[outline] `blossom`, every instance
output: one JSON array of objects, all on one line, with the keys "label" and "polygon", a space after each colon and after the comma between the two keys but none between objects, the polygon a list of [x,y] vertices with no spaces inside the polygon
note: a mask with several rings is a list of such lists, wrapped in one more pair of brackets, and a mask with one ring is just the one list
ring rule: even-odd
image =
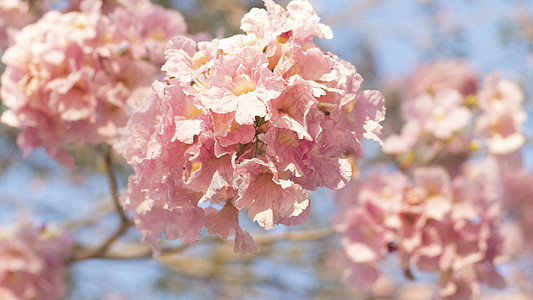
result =
[{"label": "blossom", "polygon": [[478,83],[479,77],[475,70],[466,62],[461,60],[440,60],[418,66],[410,77],[409,88],[409,93],[410,97],[415,97],[423,93],[435,94],[443,90],[448,89],[457,90],[462,96],[475,95],[478,89]]},{"label": "blossom", "polygon": [[13,41],[13,35],[24,26],[34,21],[37,17],[35,13],[30,10],[30,5],[26,2],[19,0],[5,0],[0,3],[0,52],[7,48]]},{"label": "blossom", "polygon": [[160,67],[164,62],[164,51],[167,43],[173,36],[185,34],[187,26],[183,17],[178,11],[164,8],[144,0],[120,0],[120,5],[110,13],[110,18],[114,25],[110,30],[113,37],[120,47],[119,51],[126,52],[130,52],[132,57],[136,60],[145,59]]},{"label": "blossom", "polygon": [[404,153],[408,152],[418,141],[421,134],[421,124],[416,120],[409,120],[402,126],[400,134],[394,134],[389,136],[385,139],[383,149],[385,153],[393,154]]},{"label": "blossom", "polygon": [[252,47],[245,47],[242,51],[231,56],[227,55],[222,56],[213,64],[211,73],[208,82],[203,90],[201,100],[202,106],[218,114],[235,113],[235,120],[238,125],[253,125],[256,117],[262,118],[266,117],[267,109],[265,102],[276,98],[280,95],[283,85],[282,79],[274,74],[267,68],[268,64],[268,60],[265,56],[257,55],[257,53]]},{"label": "blossom", "polygon": [[[468,151],[468,147],[471,137],[464,133],[475,116],[475,112],[470,105],[471,99],[475,99],[475,94],[478,90],[477,86],[478,76],[464,61],[437,61],[432,63],[419,66],[411,76],[409,83],[409,91],[404,93],[401,104],[401,117],[405,122],[401,128],[399,134],[392,134],[384,140],[384,152],[400,157],[401,164],[408,168],[413,158],[421,156],[423,161],[425,155],[434,155],[435,147],[439,148],[438,144],[450,146],[444,148],[439,156],[443,159],[461,157]],[[456,147],[460,145],[464,147]]]},{"label": "blossom", "polygon": [[[439,297],[460,299],[473,297],[477,294],[476,286],[483,283],[500,289],[505,283],[495,268],[495,259],[501,252],[502,238],[498,229],[501,217],[501,207],[499,202],[502,196],[500,175],[495,160],[488,160],[483,165],[467,164],[461,173],[452,179],[443,168],[438,167],[416,168],[412,180],[400,173],[374,176],[360,181],[336,193],[341,211],[335,218],[335,228],[341,235],[341,244],[348,260],[347,284],[355,289],[370,289],[372,285],[380,276],[379,263],[383,261],[388,254],[397,253],[402,267],[406,269],[413,267],[426,272],[439,272],[441,279]],[[369,271],[369,277],[352,275]]]},{"label": "blossom", "polygon": [[2,114],[1,121],[22,130],[18,138],[18,145],[27,152],[31,149],[44,145],[48,153],[62,164],[73,166],[74,160],[66,151],[66,146],[71,144],[113,142],[117,136],[117,129],[125,125],[128,119],[130,105],[143,97],[150,83],[157,78],[162,60],[162,49],[169,37],[185,33],[185,25],[180,13],[152,6],[149,1],[141,0],[126,5],[118,4],[104,10],[100,1],[83,1],[80,5],[82,10],[64,13],[53,11],[46,13],[37,23],[29,25],[18,33],[14,44],[6,50],[2,59],[7,68],[2,76],[1,100],[9,109]]},{"label": "blossom", "polygon": [[415,120],[419,123],[422,130],[431,134],[438,139],[447,139],[451,138],[453,134],[466,126],[470,120],[471,116],[470,110],[462,105],[463,100],[460,94],[455,90],[446,89],[432,95],[425,93],[414,99],[403,106],[403,115],[405,120]]},{"label": "blossom", "polygon": [[393,134],[386,138],[383,148],[385,152],[399,157],[401,167],[407,168],[414,164],[439,158],[451,162],[445,164],[450,172],[460,166],[468,156],[470,149],[471,137],[468,133],[468,126],[475,115],[465,104],[465,100],[457,90],[445,89],[433,94],[423,93],[413,99],[407,99],[402,105],[402,118],[406,121],[403,125],[399,134]]},{"label": "blossom", "polygon": [[525,139],[522,129],[522,124],[527,120],[527,115],[522,105],[524,98],[523,92],[517,84],[511,81],[500,79],[496,73],[492,73],[486,77],[483,87],[479,93],[479,106],[483,111],[476,124],[476,129],[479,135],[485,139],[490,153],[502,155],[511,153],[518,150],[525,143]]},{"label": "blossom", "polygon": [[[455,77],[447,80],[446,76],[453,77],[452,73],[435,75],[440,79],[436,88],[406,95],[401,104],[401,116],[405,122],[398,133],[388,136],[384,142],[384,151],[397,159],[401,167],[405,169],[429,162],[437,162],[444,166],[453,174],[458,173],[461,166],[473,152],[482,149],[482,140],[486,146],[487,152],[498,156],[500,160],[513,161],[512,157],[526,141],[522,129],[523,123],[527,120],[527,115],[523,106],[524,98],[523,92],[517,84],[509,80],[500,79],[496,72],[486,76],[480,89],[474,89],[471,81],[477,76],[470,72],[465,72],[473,76],[466,76],[461,79],[469,82],[462,86]],[[424,84],[428,84],[424,79],[418,76],[412,76]]]},{"label": "blossom", "polygon": [[340,188],[352,177],[352,167],[347,157],[361,157],[361,142],[365,138],[381,141],[381,122],[384,118],[384,99],[378,91],[359,91],[362,79],[353,66],[334,55],[323,51],[315,44],[313,38],[332,38],[331,29],[322,23],[307,1],[294,0],[285,8],[266,0],[266,9],[253,9],[243,18],[241,27],[245,33],[227,38],[198,43],[184,36],[175,37],[168,44],[165,63],[162,68],[167,76],[152,85],[153,92],[149,101],[138,103],[127,126],[122,131],[122,140],[114,146],[134,168],[136,174],[130,177],[127,195],[121,199],[123,208],[136,211],[135,221],[145,240],[157,248],[158,236],[164,232],[167,239],[179,238],[183,243],[191,244],[200,238],[200,229],[205,226],[210,234],[218,234],[225,238],[235,234],[235,251],[241,254],[258,251],[250,234],[240,228],[238,214],[241,209],[247,209],[249,219],[268,230],[279,224],[292,225],[304,223],[311,206],[307,193],[320,187]]},{"label": "blossom", "polygon": [[0,297],[7,300],[14,299],[59,299],[65,295],[65,284],[64,279],[66,266],[65,261],[69,254],[72,244],[72,236],[67,232],[58,232],[47,226],[36,227],[25,221],[12,228],[3,227],[0,236]]},{"label": "blossom", "polygon": [[532,241],[533,231],[531,230],[533,223],[533,200],[532,196],[533,188],[533,175],[530,171],[522,170],[514,170],[516,171],[506,173],[504,177],[504,182],[505,204],[507,209],[518,222],[520,226],[525,241]]}]

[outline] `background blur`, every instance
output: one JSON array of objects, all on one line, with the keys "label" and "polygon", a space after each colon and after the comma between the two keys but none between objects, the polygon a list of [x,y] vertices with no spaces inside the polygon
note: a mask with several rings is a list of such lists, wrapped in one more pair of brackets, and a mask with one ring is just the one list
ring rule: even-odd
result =
[{"label": "background blur", "polygon": [[[501,76],[519,82],[526,92],[527,112],[533,111],[531,102],[533,71],[533,1],[489,0],[310,0],[324,23],[332,27],[335,36],[333,40],[319,41],[321,47],[353,63],[365,79],[365,88],[378,89],[385,93],[391,113],[395,109],[393,105],[394,95],[389,87],[405,78],[421,63],[442,58],[465,58],[482,76],[497,69]],[[349,299],[387,299],[389,294],[401,299],[420,299],[427,295],[427,283],[434,279],[418,276],[421,280],[415,283],[404,278],[402,271],[394,268],[394,261],[386,262],[385,271],[395,279],[399,286],[386,285],[375,295],[352,294],[340,281],[342,266],[337,236],[329,234],[309,241],[289,241],[279,237],[288,229],[281,225],[268,233],[243,217],[241,221],[258,241],[261,254],[242,258],[232,253],[232,246],[211,237],[198,242],[194,247],[182,248],[174,255],[162,258],[166,267],[149,257],[124,260],[93,260],[76,263],[69,276],[70,299]],[[76,148],[76,154],[83,166],[72,173],[48,158],[43,150],[33,151],[25,158],[15,144],[16,130],[0,124],[0,223],[14,222],[21,214],[30,215],[40,223],[57,222],[75,230],[77,240],[97,244],[118,222],[111,203],[106,178],[102,173],[103,163],[91,147]],[[190,33],[207,32],[214,36],[225,37],[239,32],[240,19],[252,7],[262,7],[262,1],[242,0],[159,0],[154,2],[177,9],[186,17]],[[306,224],[290,230],[327,230],[336,211],[329,190],[319,190],[312,195],[313,208]],[[521,279],[512,277],[514,265],[506,264],[501,272],[514,280],[505,291],[483,290],[483,298],[511,299],[521,288]],[[116,249],[129,249],[135,253],[147,250],[135,244],[140,238],[136,228],[130,228],[127,235],[115,245]],[[524,126],[529,141],[523,152],[525,164],[530,171],[533,167],[533,117]],[[381,158],[376,145],[368,144],[362,175]],[[118,176],[123,189],[130,170],[117,163]],[[533,274],[532,261],[525,259],[517,263]],[[385,135],[398,129],[385,127]],[[289,1],[276,1],[284,5]]]}]

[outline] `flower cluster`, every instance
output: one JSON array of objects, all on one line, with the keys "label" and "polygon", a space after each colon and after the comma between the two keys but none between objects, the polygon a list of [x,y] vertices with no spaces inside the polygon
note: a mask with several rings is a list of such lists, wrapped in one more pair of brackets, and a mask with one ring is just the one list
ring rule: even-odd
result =
[{"label": "flower cluster", "polygon": [[495,268],[495,258],[499,255],[502,241],[499,231],[501,208],[499,201],[501,200],[500,179],[496,162],[488,159],[483,165],[467,164],[462,173],[452,179],[444,169],[439,167],[418,168],[414,170],[413,181],[401,173],[374,176],[347,187],[339,193],[339,201],[341,212],[337,217],[336,228],[341,234],[341,242],[350,265],[344,275],[348,284],[356,289],[369,289],[380,275],[379,265],[389,253],[396,253],[402,266],[408,276],[412,276],[411,267],[424,272],[437,272],[440,276],[440,287],[438,298],[468,299],[476,295],[480,282],[500,289],[505,283]]},{"label": "flower cluster", "polygon": [[409,97],[415,97],[424,93],[436,94],[441,91],[449,89],[458,91],[462,96],[474,95],[478,89],[479,74],[465,61],[461,60],[440,60],[421,65],[416,68],[409,79],[408,88],[408,92]]},{"label": "flower cluster", "polygon": [[324,25],[306,0],[293,0],[286,9],[269,0],[265,0],[266,10],[254,8],[243,18],[241,28],[246,33],[227,38],[197,43],[185,37],[176,37],[169,43],[163,68],[167,76],[162,82],[154,82],[152,98],[137,107],[123,132],[123,139],[116,147],[135,168],[135,175],[130,177],[127,196],[123,200],[123,208],[136,211],[135,221],[146,241],[156,246],[159,234],[164,231],[167,239],[180,238],[183,243],[191,244],[200,238],[200,229],[205,226],[210,234],[219,234],[225,238],[235,233],[235,251],[242,253],[258,251],[251,237],[239,227],[238,211],[246,208],[249,218],[268,230],[279,224],[291,225],[303,223],[311,207],[307,192],[323,186],[333,189],[341,187],[352,177],[351,159],[361,155],[361,142],[364,137],[380,142],[381,122],[384,118],[384,99],[378,91],[359,91],[362,79],[353,66],[332,54],[322,51],[314,42],[313,38],[333,38],[330,28]]},{"label": "flower cluster", "polygon": [[[530,244],[524,246],[531,248],[533,245],[530,241],[533,241],[533,172],[521,169],[514,172],[508,172],[504,177],[504,194],[505,204],[507,209],[516,220],[520,227],[523,240],[528,242]],[[520,249],[512,249],[516,251]]]},{"label": "flower cluster", "polygon": [[12,228],[0,228],[0,298],[6,300],[52,299],[61,299],[65,293],[64,277],[66,268],[65,261],[70,253],[72,242],[72,236],[66,232],[59,233],[46,226],[35,227],[28,222],[23,222]]},{"label": "flower cluster", "polygon": [[[389,136],[384,143],[384,151],[389,154],[398,155],[403,167],[413,166],[412,158],[417,156],[422,164],[434,158],[434,152],[441,152],[440,157],[458,159],[456,166],[460,166],[478,146],[473,137],[478,136],[485,142],[489,154],[506,155],[517,151],[524,144],[525,139],[521,128],[527,117],[522,105],[524,94],[517,84],[508,80],[502,80],[494,73],[485,77],[482,87],[478,89],[476,73],[462,61],[443,61],[421,66],[412,76],[409,89],[402,104],[402,118],[406,121],[398,135]],[[420,152],[424,152],[430,155],[424,158]],[[450,160],[445,163],[450,165]]]},{"label": "flower cluster", "polygon": [[7,66],[1,80],[1,97],[8,110],[2,114],[2,122],[22,130],[18,138],[18,145],[26,151],[44,145],[47,151],[53,158],[66,165],[73,166],[74,160],[65,150],[66,144],[111,142],[117,135],[117,128],[125,126],[128,119],[128,103],[143,100],[149,93],[149,84],[157,78],[163,59],[163,50],[167,40],[176,35],[185,33],[186,27],[183,17],[177,12],[153,5],[147,0],[135,0],[102,5],[101,1],[81,1],[80,10],[64,13],[53,11],[46,13],[37,23],[26,26],[16,36],[15,43],[5,51],[1,61]]},{"label": "flower cluster", "polygon": [[29,3],[21,0],[5,0],[0,3],[0,52],[7,48],[13,38],[13,35],[20,29],[26,25],[34,21],[36,17],[34,13],[30,11],[30,7]]},{"label": "flower cluster", "polygon": [[521,88],[515,82],[500,79],[496,72],[486,77],[482,88],[478,94],[478,101],[481,114],[476,124],[476,131],[486,142],[489,152],[498,155],[502,155],[509,154],[518,150],[525,144],[525,138],[522,129],[522,124],[527,120],[527,114],[523,106],[524,94]]},{"label": "flower cluster", "polygon": [[[441,61],[418,67],[410,78],[409,87],[402,100],[401,107],[402,118],[406,121],[401,130],[400,134],[389,136],[384,143],[384,152],[391,154],[401,154],[408,153],[407,157],[415,155],[412,151],[433,145],[436,140],[449,141],[456,137],[458,133],[470,123],[472,114],[467,102],[477,91],[478,76],[464,61]],[[469,143],[462,141],[463,145]]]}]

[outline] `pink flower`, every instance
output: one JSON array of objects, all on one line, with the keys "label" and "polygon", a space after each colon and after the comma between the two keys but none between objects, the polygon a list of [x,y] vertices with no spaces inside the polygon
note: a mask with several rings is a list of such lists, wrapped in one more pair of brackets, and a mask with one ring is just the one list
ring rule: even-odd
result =
[{"label": "pink flower", "polygon": [[410,80],[410,97],[415,97],[423,93],[436,94],[443,90],[448,89],[457,90],[463,96],[473,95],[477,92],[478,86],[478,75],[467,62],[460,60],[443,60],[421,65],[416,69]]},{"label": "pink flower", "polygon": [[420,122],[416,118],[408,121],[402,126],[400,134],[394,134],[386,138],[384,142],[383,151],[389,154],[396,154],[405,153],[409,151],[418,141],[422,131]]},{"label": "pink flower", "polygon": [[380,221],[361,206],[360,209],[351,210],[345,217],[350,221],[338,227],[343,233],[341,240],[341,244],[344,249],[346,254],[351,261],[355,263],[374,263],[384,259],[387,252],[387,243],[386,238],[387,228],[378,223]]},{"label": "pink flower", "polygon": [[464,61],[437,61],[417,68],[411,77],[408,91],[402,94],[400,100],[401,117],[405,121],[399,133],[389,136],[384,143],[384,151],[395,156],[401,167],[405,169],[434,160],[448,169],[452,174],[456,174],[475,147],[471,147],[473,137],[469,126],[477,116],[476,97],[478,76]]},{"label": "pink flower", "polygon": [[36,228],[27,222],[23,222],[10,230],[6,228],[0,232],[0,297],[7,300],[14,299],[61,299],[65,293],[65,285],[64,278],[66,271],[65,259],[69,256],[72,243],[72,236],[66,232],[61,233],[54,231],[47,227]]},{"label": "pink flower", "polygon": [[264,162],[257,159],[252,159],[240,164],[236,170],[237,174],[243,174],[237,179],[239,182],[239,196],[234,204],[237,209],[247,208],[250,219],[257,222],[258,224],[266,229],[271,229],[277,224],[293,225],[303,223],[310,207],[310,201],[305,190],[300,186],[288,180],[281,179]]},{"label": "pink flower", "polygon": [[[380,276],[379,263],[383,261],[389,253],[397,251],[401,267],[407,269],[415,266],[419,270],[427,272],[437,272],[441,275],[439,296],[443,298],[467,296],[471,297],[477,293],[476,286],[482,283],[498,288],[504,287],[505,283],[495,268],[496,258],[501,252],[502,238],[498,229],[501,218],[501,208],[499,204],[502,194],[498,188],[501,184],[498,169],[493,160],[481,165],[467,164],[461,173],[452,180],[444,169],[437,167],[414,169],[414,182],[409,182],[406,177],[399,173],[370,177],[337,193],[341,212],[335,217],[336,229],[341,235],[341,244],[349,262],[349,270],[346,276],[346,282],[356,290],[369,289]],[[369,277],[357,276],[361,272],[369,272]]]},{"label": "pink flower", "polygon": [[433,95],[425,93],[420,95],[411,101],[407,102],[403,109],[403,115],[405,120],[417,120],[420,124],[421,129],[439,139],[445,140],[451,138],[453,134],[459,131],[469,123],[471,116],[470,110],[462,105],[463,99],[461,95],[455,90],[444,89]]},{"label": "pink flower", "polygon": [[[399,134],[392,135],[385,139],[384,150],[387,154],[400,155],[402,167],[409,167],[413,159],[426,160],[425,156],[435,155],[434,151],[441,151],[440,157],[453,159],[457,156],[469,151],[467,146],[471,138],[466,131],[473,117],[471,110],[466,105],[466,100],[457,89],[442,88],[436,91],[418,93],[417,97],[404,99],[401,108],[402,118],[406,121],[403,125]],[[447,145],[444,149],[438,150],[438,145]]]},{"label": "pink flower", "polygon": [[446,214],[451,210],[451,201],[450,180],[449,176],[445,170],[441,168],[420,168],[415,170],[414,175],[414,180],[416,185],[420,190],[420,204],[424,206],[424,212],[427,217],[435,219],[439,221],[443,219]]},{"label": "pink flower", "polygon": [[[334,220],[335,228],[341,235],[341,244],[351,267],[347,269],[343,275],[346,283],[353,288],[359,290],[370,291],[374,282],[380,277],[379,263],[384,260],[389,250],[389,245],[394,242],[395,235],[402,225],[398,213],[404,200],[404,190],[410,187],[406,177],[399,173],[395,173],[390,176],[381,176],[377,175],[370,178],[353,183],[335,193],[339,205],[340,211]],[[354,189],[357,195],[346,191]],[[362,277],[363,273],[369,273]]]},{"label": "pink flower", "polygon": [[355,263],[348,261],[347,267],[342,274],[342,278],[344,282],[355,290],[361,291],[368,292],[372,291],[373,284],[380,278],[380,273],[378,267],[375,263]]},{"label": "pink flower", "polygon": [[267,10],[254,9],[242,19],[242,27],[246,34],[199,43],[185,37],[171,39],[165,52],[166,61],[163,68],[167,75],[164,81],[153,83],[153,95],[148,102],[137,105],[127,126],[122,131],[122,141],[115,146],[135,169],[135,174],[130,179],[128,194],[123,200],[123,206],[136,212],[136,222],[146,241],[157,247],[157,238],[162,231],[168,239],[179,238],[185,243],[191,243],[199,238],[200,228],[207,227],[209,234],[219,234],[225,238],[235,234],[235,250],[241,254],[258,251],[250,234],[241,230],[238,217],[239,210],[246,209],[249,218],[265,229],[271,229],[278,224],[291,225],[302,224],[311,210],[307,192],[321,187],[340,188],[352,177],[352,168],[347,156],[360,156],[362,138],[380,141],[381,125],[384,115],[384,98],[378,91],[358,91],[362,79],[353,66],[333,55],[322,51],[313,41],[313,37],[331,37],[331,30],[321,23],[307,1],[298,0],[290,3],[286,9],[270,1],[265,2]]},{"label": "pink flower", "polygon": [[160,6],[151,4],[148,0],[120,0],[120,9],[116,9],[110,14],[110,18],[115,25],[112,29],[112,34],[116,40],[120,41],[119,46],[121,51],[130,52],[135,59],[146,59],[158,66],[160,66],[165,62],[164,55],[166,44],[173,36],[185,34],[187,26],[183,17],[178,11],[164,8]]},{"label": "pink flower", "polygon": [[502,155],[511,153],[518,150],[525,143],[525,139],[522,129],[522,124],[527,120],[527,115],[522,105],[524,97],[523,92],[516,83],[506,80],[500,80],[497,74],[494,73],[486,77],[483,87],[479,93],[479,103],[482,113],[476,124],[476,131],[485,139],[490,153]]},{"label": "pink flower", "polygon": [[278,97],[282,91],[283,85],[282,79],[274,74],[267,68],[268,62],[265,56],[260,55],[252,48],[244,48],[241,52],[235,53],[232,56],[226,55],[221,56],[212,66],[208,82],[199,98],[204,107],[220,114],[235,112],[235,121],[241,125],[252,125],[257,117],[262,118],[266,117],[267,111],[267,105],[269,101]]},{"label": "pink flower", "polygon": [[505,204],[507,209],[518,222],[520,226],[525,241],[529,243],[532,241],[533,235],[533,196],[533,175],[531,171],[521,170],[517,170],[514,172],[509,172],[505,175],[504,182]]},{"label": "pink flower", "polygon": [[19,30],[26,25],[34,21],[37,17],[35,12],[30,11],[30,5],[26,2],[19,0],[4,0],[0,5],[0,52],[6,49],[13,41],[13,37],[16,33]]},{"label": "pink flower", "polygon": [[[171,36],[184,33],[185,26],[179,13],[154,7],[149,1],[141,0],[135,2],[135,7],[143,9],[134,9],[128,5],[114,5],[110,12],[104,10],[100,1],[85,1],[80,5],[83,10],[64,13],[49,11],[38,23],[27,26],[17,34],[15,43],[7,50],[2,58],[7,67],[2,77],[1,97],[8,109],[1,117],[4,123],[22,129],[17,142],[26,152],[35,147],[44,146],[52,157],[63,164],[73,166],[74,160],[65,149],[70,144],[113,142],[118,134],[118,128],[124,126],[128,119],[129,106],[143,96],[143,91],[158,75],[163,53],[161,48]],[[157,20],[156,24],[142,20]]]},{"label": "pink flower", "polygon": [[320,23],[320,19],[316,14],[309,2],[305,0],[294,0],[289,3],[286,10],[276,4],[271,0],[265,0],[266,10],[254,8],[246,15],[243,18],[241,22],[241,29],[248,34],[252,33],[260,39],[272,40],[283,34],[292,30],[294,31],[294,38],[302,42],[308,42],[312,43],[312,36],[329,39],[333,38],[333,33],[329,27]]}]

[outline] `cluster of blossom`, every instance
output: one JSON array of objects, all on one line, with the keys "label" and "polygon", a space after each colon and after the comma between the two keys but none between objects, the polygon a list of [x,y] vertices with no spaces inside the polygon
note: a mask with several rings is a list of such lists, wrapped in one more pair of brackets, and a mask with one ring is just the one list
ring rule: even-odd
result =
[{"label": "cluster of blossom", "polygon": [[0,298],[4,300],[61,299],[65,293],[64,277],[66,272],[66,260],[69,256],[73,241],[70,233],[55,231],[46,226],[35,227],[26,220],[13,227],[0,227]]},{"label": "cluster of blossom", "polygon": [[66,165],[73,166],[74,161],[65,148],[67,144],[112,142],[118,134],[117,128],[125,126],[129,117],[129,103],[142,100],[149,95],[151,82],[157,78],[164,59],[164,50],[167,40],[176,35],[185,33],[186,27],[183,17],[176,11],[164,9],[145,0],[106,2],[85,0],[80,2],[78,11],[65,12],[49,11],[37,23],[26,26],[17,33],[14,43],[5,52],[1,60],[7,66],[1,80],[1,99],[8,109],[2,115],[2,122],[22,130],[18,138],[18,145],[26,151],[44,145],[47,151],[53,158]]},{"label": "cluster of blossom", "polygon": [[[522,131],[522,125],[527,117],[522,104],[524,98],[522,90],[516,83],[500,79],[496,72],[485,77],[482,87],[478,89],[476,73],[463,61],[443,61],[419,67],[412,76],[409,89],[402,103],[402,116],[405,122],[399,135],[392,135],[384,141],[384,152],[401,156],[402,167],[418,164],[412,161],[414,157],[418,157],[420,163],[426,163],[420,152],[425,152],[431,159],[436,151],[446,150],[440,157],[462,157],[455,165],[460,166],[471,153],[472,147],[477,148],[477,144],[473,139],[474,135],[482,138],[490,154],[505,155],[518,151],[525,141]],[[470,130],[473,125],[476,130]]]},{"label": "cluster of blossom", "polygon": [[30,10],[30,6],[28,2],[20,0],[4,0],[0,2],[0,53],[7,48],[17,31],[26,25],[36,20],[36,14]]},{"label": "cluster of blossom", "polygon": [[466,164],[462,173],[451,179],[446,170],[438,167],[415,168],[412,180],[400,172],[384,175],[377,175],[360,181],[340,191],[338,200],[341,211],[336,220],[336,229],[341,233],[341,240],[349,265],[344,274],[347,284],[358,290],[368,290],[380,276],[379,264],[391,253],[397,254],[400,263],[410,277],[412,267],[425,272],[437,272],[440,276],[439,280],[440,286],[437,297],[443,299],[470,299],[478,293],[480,282],[500,289],[505,283],[495,268],[495,258],[500,254],[502,241],[499,229],[501,214],[501,181],[496,160],[487,160],[483,165]]},{"label": "cluster of blossom", "polygon": [[522,124],[527,120],[527,114],[523,106],[524,94],[521,88],[515,82],[500,79],[496,72],[486,77],[482,88],[478,93],[478,103],[481,113],[476,123],[476,131],[485,141],[488,147],[489,152],[498,155],[505,155],[510,154],[520,149],[525,144],[525,138],[522,129]]},{"label": "cluster of blossom", "polygon": [[[401,103],[401,115],[405,122],[400,134],[388,137],[384,143],[384,151],[396,157],[399,168],[407,171],[413,176],[400,173],[376,176],[365,180],[339,194],[339,201],[342,211],[337,220],[337,230],[341,232],[343,248],[351,265],[345,272],[345,279],[357,289],[368,289],[380,275],[378,264],[391,252],[397,252],[401,265],[411,277],[410,267],[415,266],[420,271],[439,272],[441,287],[438,298],[468,299],[476,296],[481,282],[496,287],[502,287],[505,282],[495,270],[495,258],[504,259],[500,230],[503,198],[523,198],[515,192],[516,182],[509,184],[514,177],[526,177],[512,171],[519,163],[519,150],[525,141],[521,126],[527,117],[522,104],[525,95],[516,83],[501,79],[494,73],[487,76],[479,89],[478,75],[463,61],[442,61],[419,67],[412,76]],[[466,162],[478,148],[477,138],[482,138],[487,147],[488,161],[482,169]]]},{"label": "cluster of blossom", "polygon": [[[521,240],[529,242],[529,245],[522,245],[530,249],[533,247],[531,243],[533,240],[533,173],[527,171],[522,169],[515,172],[507,172],[504,177],[504,202],[511,215],[518,223],[520,230]],[[521,249],[513,249],[519,251]]]},{"label": "cluster of blossom", "polygon": [[135,211],[135,221],[146,241],[157,247],[159,234],[164,232],[167,239],[179,239],[187,245],[199,240],[201,227],[206,227],[209,233],[226,237],[235,234],[235,252],[243,253],[258,251],[250,234],[240,229],[238,211],[246,208],[251,219],[267,230],[278,224],[292,225],[304,222],[311,206],[307,192],[322,186],[334,189],[341,187],[352,177],[351,159],[360,155],[362,138],[380,141],[381,122],[384,118],[384,98],[378,91],[359,91],[362,79],[353,66],[332,54],[323,51],[314,43],[313,38],[333,38],[329,26],[323,25],[307,0],[293,0],[286,9],[269,0],[265,0],[266,10],[254,8],[243,18],[241,28],[246,33],[227,38],[197,43],[183,36],[169,41],[164,67],[166,78],[153,84],[153,94],[150,100],[140,104],[134,112],[128,125],[122,132],[124,138],[116,147],[134,167],[136,174],[130,177],[127,196],[122,199],[123,208]]}]

